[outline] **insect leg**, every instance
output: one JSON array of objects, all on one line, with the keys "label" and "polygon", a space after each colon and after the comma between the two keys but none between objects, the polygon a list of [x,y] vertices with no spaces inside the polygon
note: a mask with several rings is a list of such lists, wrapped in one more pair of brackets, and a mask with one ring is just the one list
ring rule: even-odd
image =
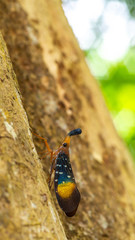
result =
[{"label": "insect leg", "polygon": [[51,154],[51,160],[52,162],[53,151],[50,147],[46,139],[42,137],[35,133],[32,133],[35,135],[39,138],[43,140],[47,149],[47,151],[46,150],[41,152],[41,153],[46,152],[48,151],[49,152],[45,154],[47,155],[48,154]]}]

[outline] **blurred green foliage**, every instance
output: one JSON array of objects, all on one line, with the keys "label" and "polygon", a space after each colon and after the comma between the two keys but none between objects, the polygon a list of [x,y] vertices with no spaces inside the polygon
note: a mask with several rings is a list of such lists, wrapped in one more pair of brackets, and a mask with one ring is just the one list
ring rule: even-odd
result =
[{"label": "blurred green foliage", "polygon": [[[102,12],[98,18],[94,18],[92,24],[90,26],[94,36],[93,41],[90,45],[89,49],[84,51],[85,53],[88,64],[92,73],[98,80],[102,90],[107,105],[109,109],[116,128],[119,134],[125,141],[131,152],[135,161],[135,46],[135,38],[134,23],[132,29],[132,37],[129,42],[129,49],[125,56],[118,62],[114,63],[106,60],[100,57],[101,56],[98,52],[105,34],[108,27],[104,21],[104,15],[108,9],[107,5],[113,1],[116,6],[112,5],[116,12],[116,16],[119,16],[119,11],[123,11],[123,15],[128,24],[128,20],[134,20],[135,16],[135,0],[103,0],[104,4],[104,8]],[[72,2],[76,2],[79,0],[62,0],[62,2],[67,4]],[[118,2],[123,4],[127,7],[127,11],[120,8]],[[121,33],[119,31],[115,38],[117,39]],[[85,5],[88,1],[84,1]],[[108,15],[108,19],[112,17]],[[118,47],[120,43],[118,40]],[[116,46],[112,44],[113,48]],[[88,34],[92,34],[89,31]]]},{"label": "blurred green foliage", "polygon": [[126,142],[133,156],[135,161],[135,47],[131,47],[123,60],[115,64],[111,64],[104,60],[100,58],[95,50],[90,50],[85,52],[87,58],[90,63],[90,67],[92,70],[92,74],[96,75],[102,90],[105,99],[108,107],[110,111],[116,127],[120,135]]},{"label": "blurred green foliage", "polygon": [[[116,128],[119,134],[124,140],[129,148],[135,162],[135,46],[130,46],[129,44],[129,49],[127,53],[121,61],[114,63],[109,62],[103,59],[98,55],[98,51],[94,48],[87,51],[85,51],[86,57],[90,66],[90,68],[93,74],[98,80],[108,107],[112,116],[113,121]],[[115,0],[115,2],[119,1],[121,2],[125,2],[127,5],[131,19],[135,18],[135,0]],[[102,33],[98,35],[98,39],[102,37]],[[108,2],[114,0],[106,0],[106,4]],[[102,24],[98,24],[99,27]]]}]

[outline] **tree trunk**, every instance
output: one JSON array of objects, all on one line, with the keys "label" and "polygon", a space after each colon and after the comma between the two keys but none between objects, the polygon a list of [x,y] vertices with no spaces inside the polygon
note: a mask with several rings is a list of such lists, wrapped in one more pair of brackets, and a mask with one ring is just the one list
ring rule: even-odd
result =
[{"label": "tree trunk", "polygon": [[[19,89],[2,36],[0,40],[0,112],[1,116],[0,129],[0,140],[1,144],[0,153],[0,182],[1,212],[0,216],[1,228],[0,239],[63,239],[120,240],[135,240],[135,175],[130,155],[115,130],[96,81],[92,76],[85,62],[83,55],[63,13],[60,1],[56,0],[0,0],[0,27],[5,40],[22,95],[21,103]],[[48,139],[51,148],[57,148],[70,130],[80,127],[83,132],[81,136],[73,138],[71,144],[71,160],[77,184],[81,194],[81,201],[76,215],[68,219],[58,206],[53,189],[49,191],[46,181],[50,164],[48,157],[39,160],[32,140],[29,125],[36,133]],[[36,148],[41,151],[43,147],[41,142],[35,140]],[[29,124],[23,106],[22,102],[28,116]]]}]

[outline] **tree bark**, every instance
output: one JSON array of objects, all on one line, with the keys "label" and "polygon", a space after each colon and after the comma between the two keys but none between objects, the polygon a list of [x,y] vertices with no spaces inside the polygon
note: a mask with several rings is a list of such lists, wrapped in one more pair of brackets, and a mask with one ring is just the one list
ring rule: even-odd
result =
[{"label": "tree bark", "polygon": [[[21,91],[23,104],[28,116],[29,123],[18,94],[18,87],[4,43],[1,38],[1,61],[0,84],[1,124],[0,128],[1,154],[1,170],[0,174],[1,184],[1,239],[61,239],[122,240],[135,240],[135,173],[130,155],[116,132],[97,83],[89,71],[83,55],[63,13],[60,1],[56,0],[9,0],[0,0],[0,25],[13,65]],[[43,159],[39,161],[29,130],[29,124],[35,132],[48,139],[51,148],[57,148],[67,133],[74,128],[81,127],[83,132],[82,136],[73,138],[71,144],[71,161],[79,189],[81,193],[81,202],[76,215],[72,218],[67,218],[58,206],[53,189],[50,193],[46,183],[49,166],[49,159]],[[37,149],[43,148],[42,142],[35,141]],[[51,194],[52,194],[55,204],[52,203]],[[60,221],[56,211],[60,217]]]},{"label": "tree bark", "polygon": [[0,211],[0,239],[67,239],[65,235],[64,231],[54,207],[52,201],[46,182],[41,163],[40,163],[32,138],[26,113],[22,105],[18,85],[5,44],[1,35],[0,36],[0,145]]}]

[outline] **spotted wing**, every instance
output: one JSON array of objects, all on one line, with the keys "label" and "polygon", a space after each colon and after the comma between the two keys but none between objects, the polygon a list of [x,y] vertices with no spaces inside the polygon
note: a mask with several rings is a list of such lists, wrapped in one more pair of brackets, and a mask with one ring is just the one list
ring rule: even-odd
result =
[{"label": "spotted wing", "polygon": [[65,153],[59,153],[57,159],[55,169],[55,187],[57,187],[57,185],[67,182],[73,182],[75,183],[74,177],[72,169],[69,158]]},{"label": "spotted wing", "polygon": [[69,158],[64,152],[60,152],[58,155],[56,162],[55,172],[54,183],[56,195],[58,202],[63,211],[68,215],[66,216],[73,216],[75,213],[77,209],[78,205],[80,201],[80,194],[77,188],[74,177],[72,169]]}]

